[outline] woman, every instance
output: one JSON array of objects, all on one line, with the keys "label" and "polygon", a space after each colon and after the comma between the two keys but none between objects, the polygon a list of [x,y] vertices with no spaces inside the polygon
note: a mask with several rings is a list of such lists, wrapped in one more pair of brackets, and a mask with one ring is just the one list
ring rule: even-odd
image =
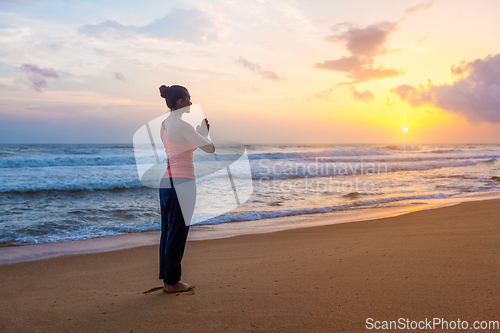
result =
[{"label": "woman", "polygon": [[175,85],[168,87],[163,85],[159,88],[161,97],[165,98],[166,103],[170,110],[170,115],[162,122],[161,137],[168,160],[167,169],[160,183],[161,229],[160,252],[160,271],[159,278],[164,280],[163,291],[169,293],[182,292],[191,290],[194,286],[181,282],[181,264],[190,223],[194,209],[196,197],[196,186],[193,161],[193,152],[198,147],[208,153],[215,153],[215,145],[208,139],[209,125],[206,117],[196,129],[182,119],[182,114],[190,112],[190,94],[185,87]]}]

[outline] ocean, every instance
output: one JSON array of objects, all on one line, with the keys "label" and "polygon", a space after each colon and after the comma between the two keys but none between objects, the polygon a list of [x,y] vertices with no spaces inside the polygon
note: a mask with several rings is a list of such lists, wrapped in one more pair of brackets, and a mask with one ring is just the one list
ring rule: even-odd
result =
[{"label": "ocean", "polygon": [[[211,225],[259,220],[267,218],[365,210],[389,207],[405,207],[461,197],[471,193],[500,192],[500,144],[436,145],[407,146],[362,144],[343,145],[325,144],[251,144],[245,146],[250,164],[253,192],[249,199],[237,207],[221,215],[209,218],[195,213],[192,224],[193,229]],[[158,189],[142,186],[135,166],[134,146],[126,144],[43,144],[37,145],[0,145],[0,246],[11,246],[69,241],[160,229]],[[194,159],[196,163],[204,153],[197,151]],[[218,159],[225,160],[222,152]]]}]

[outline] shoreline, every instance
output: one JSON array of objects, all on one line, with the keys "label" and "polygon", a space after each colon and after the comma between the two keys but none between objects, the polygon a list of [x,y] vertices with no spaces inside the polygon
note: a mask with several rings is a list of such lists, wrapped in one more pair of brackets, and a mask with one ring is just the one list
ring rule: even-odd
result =
[{"label": "shoreline", "polygon": [[[182,266],[184,282],[196,285],[195,289],[187,293],[167,294],[161,292],[162,281],[158,279],[158,245],[141,246],[114,251],[73,255],[2,265],[0,272],[0,332],[151,332],[164,330],[181,332],[312,332],[366,331],[369,317],[376,321],[396,321],[401,317],[417,323],[436,318],[451,322],[467,322],[470,330],[476,321],[487,325],[500,325],[500,293],[500,251],[500,199],[469,202],[381,219],[284,230],[270,233],[250,234],[227,238],[188,242]],[[433,329],[453,332],[439,325]],[[491,326],[492,331],[500,328]]]},{"label": "shoreline", "polygon": [[[192,226],[188,238],[188,242],[204,240],[220,239],[246,235],[270,233],[285,230],[324,226],[328,225],[366,221],[373,221],[386,218],[399,216],[414,212],[457,205],[465,202],[491,200],[500,198],[500,192],[488,192],[486,193],[473,193],[454,198],[429,200],[426,204],[411,205],[381,208],[372,208],[324,213],[289,216],[250,221],[246,221],[213,225]],[[114,251],[149,245],[159,245],[160,231],[146,231],[142,232],[72,241],[0,247],[0,265],[51,258],[61,256]]]}]

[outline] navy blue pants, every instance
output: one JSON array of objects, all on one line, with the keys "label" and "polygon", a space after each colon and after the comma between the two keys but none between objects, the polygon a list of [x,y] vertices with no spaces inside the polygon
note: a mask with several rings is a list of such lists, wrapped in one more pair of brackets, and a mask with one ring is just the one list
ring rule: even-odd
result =
[{"label": "navy blue pants", "polygon": [[161,234],[159,254],[160,261],[159,264],[159,278],[169,285],[174,285],[181,280],[181,265],[189,228],[185,222],[177,194],[173,183],[180,178],[175,178],[172,184],[172,179],[163,179],[169,181],[172,185],[167,188],[160,187],[159,191],[161,212]]}]

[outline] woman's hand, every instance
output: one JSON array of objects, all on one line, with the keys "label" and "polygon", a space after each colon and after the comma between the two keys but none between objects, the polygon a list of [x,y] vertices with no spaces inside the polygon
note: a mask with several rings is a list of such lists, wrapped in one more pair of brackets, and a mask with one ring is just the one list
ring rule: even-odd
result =
[{"label": "woman's hand", "polygon": [[207,138],[209,132],[209,128],[210,126],[207,118],[204,118],[201,123],[201,124],[196,127],[196,131],[201,135],[206,138]]},{"label": "woman's hand", "polygon": [[195,145],[204,151],[208,153],[215,153],[215,147],[213,143],[208,138],[209,126],[208,121],[205,117],[200,125],[197,126],[196,129],[188,123],[180,119],[175,120],[177,128],[182,134],[183,138],[188,141]]}]

